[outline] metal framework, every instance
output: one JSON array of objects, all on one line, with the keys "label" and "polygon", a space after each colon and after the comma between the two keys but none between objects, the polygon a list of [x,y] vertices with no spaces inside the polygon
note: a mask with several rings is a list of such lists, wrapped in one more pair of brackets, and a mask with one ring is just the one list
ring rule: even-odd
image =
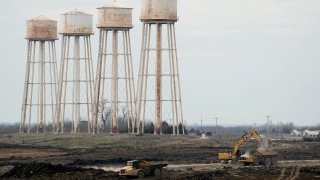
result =
[{"label": "metal framework", "polygon": [[90,35],[74,35],[62,34],[62,53],[59,78],[59,82],[57,98],[57,108],[56,115],[59,125],[57,132],[64,133],[66,120],[71,120],[72,128],[70,133],[80,133],[80,122],[87,122],[88,126],[88,133],[92,132],[94,125],[92,122],[92,112],[94,96],[93,87],[94,89],[94,83],[92,59],[91,44]]},{"label": "metal framework", "polygon": [[47,129],[46,127],[51,121],[53,130],[54,132],[57,124],[55,119],[56,93],[57,72],[56,55],[55,44],[55,40],[38,40],[28,39],[28,54],[27,59],[25,79],[23,99],[22,104],[21,118],[20,125],[20,133],[30,133],[32,124],[36,123],[36,133],[46,133]]},{"label": "metal framework", "polygon": [[[96,123],[98,123],[96,132],[99,133],[108,126],[108,120],[110,124],[110,133],[118,133],[119,123],[120,118],[127,121],[128,133],[133,132],[134,134],[134,100],[135,96],[134,91],[134,81],[131,51],[130,32],[130,28],[100,28],[100,34],[99,51],[97,69],[95,89],[95,107],[94,118]],[[122,107],[122,114],[121,118],[119,111]]]},{"label": "metal framework", "polygon": [[[184,134],[184,123],[182,109],[179,69],[176,44],[175,25],[175,21],[143,21],[143,34],[140,65],[138,83],[136,105],[136,117],[138,133],[144,133],[145,123],[147,120],[154,121],[155,126],[154,130],[154,134],[162,134],[162,122],[166,119],[170,119],[173,132],[173,134]],[[150,108],[154,102],[154,110],[150,109]],[[182,132],[179,131],[179,126],[182,127]],[[165,39],[164,32],[167,37]],[[154,88],[155,92],[151,92]]]}]

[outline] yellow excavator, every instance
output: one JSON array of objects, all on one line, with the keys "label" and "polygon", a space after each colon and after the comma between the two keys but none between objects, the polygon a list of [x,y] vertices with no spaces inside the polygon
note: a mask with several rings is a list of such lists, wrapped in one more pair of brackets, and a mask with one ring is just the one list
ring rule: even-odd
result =
[{"label": "yellow excavator", "polygon": [[259,142],[260,142],[264,139],[254,130],[250,130],[250,131],[246,133],[235,142],[233,152],[222,152],[218,154],[218,159],[221,160],[221,163],[226,164],[230,164],[236,161],[238,161],[244,164],[245,165],[265,165],[269,166],[272,165],[276,165],[276,161],[277,153],[270,151],[267,149],[261,149],[253,150],[243,154],[242,153],[239,149],[241,145],[242,144],[248,139],[253,137],[253,138]]}]

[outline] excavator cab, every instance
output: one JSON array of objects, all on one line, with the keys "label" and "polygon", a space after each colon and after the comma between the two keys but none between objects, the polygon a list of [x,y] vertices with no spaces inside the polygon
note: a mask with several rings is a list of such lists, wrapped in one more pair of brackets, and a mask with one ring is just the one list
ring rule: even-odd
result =
[{"label": "excavator cab", "polygon": [[251,131],[247,132],[238,139],[235,141],[234,148],[232,153],[230,152],[222,152],[218,154],[218,159],[222,161],[220,162],[224,164],[229,163],[229,164],[232,163],[233,161],[237,161],[241,158],[242,154],[240,150],[239,149],[241,144],[242,144],[248,139],[253,138],[260,142],[262,139],[260,135],[254,130],[249,130]]},{"label": "excavator cab", "polygon": [[[246,133],[241,137],[235,141],[233,152],[223,152],[218,154],[219,161],[220,159],[223,164],[229,163],[229,164],[235,161],[241,162],[245,165],[263,165],[267,166],[276,165],[277,163],[277,158],[278,154],[275,152],[271,151],[268,149],[269,145],[266,146],[268,147],[263,149],[258,149],[252,150],[242,155],[241,151],[239,150],[241,145],[247,140],[253,138],[259,142],[263,142],[263,138],[254,130],[250,130],[250,131]],[[266,141],[267,144],[270,142]]]}]

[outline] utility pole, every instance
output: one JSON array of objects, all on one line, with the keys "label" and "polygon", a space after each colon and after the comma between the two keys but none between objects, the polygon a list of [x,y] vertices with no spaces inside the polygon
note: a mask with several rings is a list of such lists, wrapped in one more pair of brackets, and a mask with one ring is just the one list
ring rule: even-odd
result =
[{"label": "utility pole", "polygon": [[215,119],[216,123],[215,131],[215,135],[217,135],[218,129],[218,121],[219,117],[216,117],[212,119]]},{"label": "utility pole", "polygon": [[203,134],[203,127],[202,129],[203,125],[202,127],[203,119],[203,114],[201,110],[201,134]]},{"label": "utility pole", "polygon": [[268,129],[268,139],[270,139],[270,118],[273,116],[268,115],[264,117],[268,118],[267,119]]}]

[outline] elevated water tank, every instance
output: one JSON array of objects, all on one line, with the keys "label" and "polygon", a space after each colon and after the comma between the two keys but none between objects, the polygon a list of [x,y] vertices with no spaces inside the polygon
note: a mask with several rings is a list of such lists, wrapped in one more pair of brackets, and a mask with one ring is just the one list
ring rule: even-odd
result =
[{"label": "elevated water tank", "polygon": [[178,20],[177,13],[177,0],[142,0],[142,5],[140,21],[155,20],[176,21]]},{"label": "elevated water tank", "polygon": [[133,8],[130,8],[126,7],[119,3],[114,1],[100,8],[96,8],[98,9],[98,22],[97,27],[100,28],[131,28],[133,27],[132,20],[132,12]]},{"label": "elevated water tank", "polygon": [[40,16],[29,20],[27,20],[27,34],[26,38],[32,40],[56,40],[57,38],[57,21],[55,21],[44,16]]},{"label": "elevated water tank", "polygon": [[82,12],[81,12],[77,10],[72,10],[74,11],[71,11],[61,15],[61,29],[59,33],[61,34],[68,35],[88,35],[93,34],[93,16],[89,14]]}]

